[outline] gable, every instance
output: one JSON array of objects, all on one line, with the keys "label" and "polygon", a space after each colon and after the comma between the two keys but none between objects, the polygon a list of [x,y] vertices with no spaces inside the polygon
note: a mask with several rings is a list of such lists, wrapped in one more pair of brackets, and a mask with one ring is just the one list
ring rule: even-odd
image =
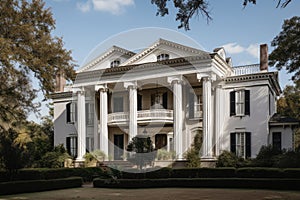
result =
[{"label": "gable", "polygon": [[160,39],[158,41],[154,43],[148,48],[147,48],[141,52],[133,56],[121,65],[123,66],[127,65],[142,64],[142,63],[155,62],[157,61],[157,56],[161,55],[162,54],[168,54],[170,60],[171,59],[192,56],[203,56],[201,55],[209,56],[209,53],[206,52],[201,50],[186,46],[166,40]]},{"label": "gable", "polygon": [[111,67],[111,63],[114,61],[119,61],[120,63],[121,64],[128,60],[131,57],[135,55],[136,54],[132,52],[122,48],[116,46],[112,46],[112,47],[103,53],[101,54],[93,60],[83,66],[78,70],[75,72],[78,73],[97,70],[109,68]]}]

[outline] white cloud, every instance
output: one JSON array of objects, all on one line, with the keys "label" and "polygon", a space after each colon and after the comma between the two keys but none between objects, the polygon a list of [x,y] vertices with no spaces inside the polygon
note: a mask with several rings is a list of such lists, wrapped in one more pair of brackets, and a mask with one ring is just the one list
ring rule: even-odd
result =
[{"label": "white cloud", "polygon": [[90,11],[91,7],[91,2],[89,1],[85,2],[79,2],[77,3],[77,7],[80,11],[85,12],[86,12]]},{"label": "white cloud", "polygon": [[256,58],[260,57],[259,56],[259,45],[257,44],[250,44],[248,48],[246,50],[249,54]]},{"label": "white cloud", "polygon": [[245,50],[244,47],[241,46],[236,43],[229,43],[222,46],[224,47],[224,48],[227,53],[232,54],[236,54],[241,53]]},{"label": "white cloud", "polygon": [[92,8],[97,11],[100,11],[109,12],[112,14],[116,15],[121,14],[125,11],[125,7],[134,5],[134,0],[89,0],[85,2],[77,3],[77,8],[83,12],[87,12],[91,10],[91,8]]},{"label": "white cloud", "polygon": [[234,54],[247,53],[256,58],[260,57],[259,56],[259,44],[251,44],[247,47],[244,47],[236,43],[230,43],[223,45],[223,46],[226,52],[230,54]]}]

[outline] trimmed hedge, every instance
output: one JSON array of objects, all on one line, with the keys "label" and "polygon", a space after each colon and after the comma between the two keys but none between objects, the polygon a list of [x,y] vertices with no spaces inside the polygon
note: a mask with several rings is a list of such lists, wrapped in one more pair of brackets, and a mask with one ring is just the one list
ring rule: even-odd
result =
[{"label": "trimmed hedge", "polygon": [[31,180],[41,180],[56,179],[72,177],[82,177],[84,182],[90,182],[92,181],[94,177],[100,177],[104,178],[109,177],[108,172],[109,174],[109,170],[105,172],[102,168],[92,167],[90,168],[52,168],[54,169],[48,168],[42,168],[22,169],[18,170],[18,171],[10,176],[9,175],[8,173],[4,171],[0,171],[0,182],[9,181]]},{"label": "trimmed hedge", "polygon": [[22,193],[35,192],[51,190],[62,189],[78,187],[82,187],[82,178],[80,177],[72,177],[68,178],[61,179],[43,180],[38,180],[22,181],[6,182],[0,183],[0,194],[2,195],[13,194]]},{"label": "trimmed hedge", "polygon": [[290,190],[299,190],[300,186],[300,179],[268,179],[234,178],[189,178],[191,179],[183,178],[159,179],[128,179],[112,180],[102,179],[96,178],[93,182],[94,187],[101,188],[153,188],[174,187],[197,188],[240,188],[263,189]]}]

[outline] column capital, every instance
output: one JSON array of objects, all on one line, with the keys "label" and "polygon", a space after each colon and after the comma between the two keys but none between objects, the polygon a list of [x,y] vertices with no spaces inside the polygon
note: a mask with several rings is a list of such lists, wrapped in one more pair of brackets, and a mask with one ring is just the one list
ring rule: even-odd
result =
[{"label": "column capital", "polygon": [[105,92],[109,91],[108,90],[107,84],[98,84],[100,85],[95,85],[95,91],[100,91],[98,90]]},{"label": "column capital", "polygon": [[168,76],[167,78],[167,82],[170,84],[178,83],[182,83],[183,82],[183,78],[182,75],[179,75],[175,76]]},{"label": "column capital", "polygon": [[129,88],[136,89],[137,89],[137,81],[130,81],[128,82],[124,82],[124,88],[127,89],[131,89]]},{"label": "column capital", "polygon": [[197,78],[200,83],[201,80],[205,80],[216,81],[217,79],[217,77],[215,73],[197,73]]},{"label": "column capital", "polygon": [[75,93],[79,94],[78,93],[84,94],[85,92],[85,88],[83,87],[74,87],[73,89],[72,87],[72,92]]}]

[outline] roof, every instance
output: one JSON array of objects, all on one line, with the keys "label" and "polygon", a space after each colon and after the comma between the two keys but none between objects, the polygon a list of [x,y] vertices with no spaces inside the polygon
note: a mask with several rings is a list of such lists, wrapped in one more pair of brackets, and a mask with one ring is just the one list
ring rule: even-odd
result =
[{"label": "roof", "polygon": [[298,119],[290,117],[284,116],[279,115],[281,114],[276,113],[270,118],[269,123],[274,124],[292,124],[299,125],[299,121],[300,122]]}]

